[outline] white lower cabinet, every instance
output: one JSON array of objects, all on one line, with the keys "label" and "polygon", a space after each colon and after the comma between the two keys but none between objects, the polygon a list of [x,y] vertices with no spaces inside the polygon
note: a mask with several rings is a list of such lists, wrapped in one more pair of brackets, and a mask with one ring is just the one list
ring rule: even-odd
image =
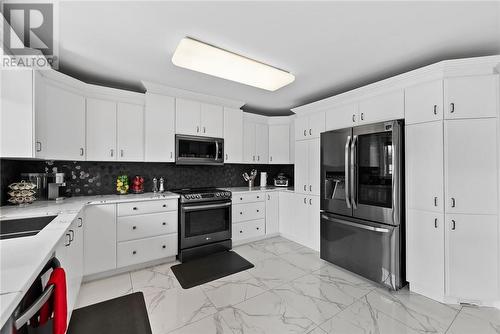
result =
[{"label": "white lower cabinet", "polygon": [[177,234],[171,234],[167,235],[163,235],[155,237],[123,242],[119,242],[117,246],[117,267],[123,267],[140,263],[146,262],[165,257],[175,256],[177,253]]},{"label": "white lower cabinet", "polygon": [[498,215],[474,215],[450,214],[446,216],[445,231],[447,247],[446,260],[446,295],[458,299],[458,301],[469,302],[493,301],[498,299],[499,280],[498,273],[499,266],[498,249]]},{"label": "white lower cabinet", "polygon": [[266,223],[264,219],[256,220],[238,223],[233,224],[232,229],[232,240],[237,242],[242,240],[255,238],[260,236],[264,236],[266,234],[265,230],[266,226]]},{"label": "white lower cabinet", "polygon": [[413,291],[435,298],[442,298],[444,294],[445,250],[444,223],[444,214],[417,210],[408,210],[407,219],[407,278]]},{"label": "white lower cabinet", "polygon": [[236,223],[237,222],[247,221],[251,220],[260,219],[264,219],[266,214],[265,210],[267,206],[263,200],[259,202],[240,204],[236,204],[232,206],[232,222]]},{"label": "white lower cabinet", "polygon": [[85,208],[84,221],[85,221],[84,228],[85,237],[84,240],[84,275],[89,275],[116,269],[116,204],[106,204],[104,205],[91,205]]},{"label": "white lower cabinet", "polygon": [[266,235],[279,234],[279,197],[280,191],[275,192],[268,192],[265,197],[266,197],[266,208],[265,206],[266,214]]},{"label": "white lower cabinet", "polygon": [[171,211],[171,212],[147,214],[122,217],[117,217],[117,240],[118,242],[144,238],[165,234],[177,233],[178,228],[177,225],[177,211]]}]

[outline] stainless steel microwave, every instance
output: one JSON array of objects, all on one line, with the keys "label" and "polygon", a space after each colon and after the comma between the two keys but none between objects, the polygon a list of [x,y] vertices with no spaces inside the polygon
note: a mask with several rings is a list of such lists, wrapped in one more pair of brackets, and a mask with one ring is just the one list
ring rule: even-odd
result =
[{"label": "stainless steel microwave", "polygon": [[176,147],[176,164],[181,165],[223,165],[224,161],[224,139],[220,138],[204,137],[184,135],[176,135],[175,139]]}]

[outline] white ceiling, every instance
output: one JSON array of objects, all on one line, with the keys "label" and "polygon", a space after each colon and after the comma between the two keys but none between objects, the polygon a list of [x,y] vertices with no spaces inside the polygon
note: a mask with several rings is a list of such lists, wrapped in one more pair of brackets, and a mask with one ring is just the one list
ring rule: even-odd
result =
[{"label": "white ceiling", "polygon": [[[421,2],[309,2],[149,2],[139,1],[117,2],[69,2],[60,2],[59,41],[60,70],[86,81],[142,91],[141,79],[206,94],[246,101],[245,110],[271,115],[290,114],[290,108],[320,99],[425,65],[445,59],[500,54],[500,1]],[[179,42],[185,35],[289,71],[296,76],[295,82],[273,93],[176,67],[171,62],[172,55]]]}]

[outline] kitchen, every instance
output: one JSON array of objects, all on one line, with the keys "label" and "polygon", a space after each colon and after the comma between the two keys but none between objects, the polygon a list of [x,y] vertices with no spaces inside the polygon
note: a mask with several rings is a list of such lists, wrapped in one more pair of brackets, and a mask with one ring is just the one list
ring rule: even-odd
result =
[{"label": "kitchen", "polygon": [[[31,10],[53,10],[58,55],[15,53],[10,42],[3,42],[3,57],[57,60],[57,68],[15,66],[1,69],[0,166],[0,307],[1,333],[25,332],[110,333],[369,333],[494,333],[500,325],[500,231],[498,227],[499,143],[500,2],[317,2],[187,2],[58,2]],[[22,38],[13,14],[19,4],[4,2],[2,19]]]}]

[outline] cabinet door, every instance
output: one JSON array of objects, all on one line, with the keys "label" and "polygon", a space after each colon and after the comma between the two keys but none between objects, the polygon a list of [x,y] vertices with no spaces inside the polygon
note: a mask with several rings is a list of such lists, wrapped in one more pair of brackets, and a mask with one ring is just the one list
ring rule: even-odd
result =
[{"label": "cabinet door", "polygon": [[483,76],[477,76],[459,77],[446,79],[444,83],[445,101],[445,119],[473,118],[497,117],[498,111],[498,95],[499,91],[498,82],[498,75],[485,75]]},{"label": "cabinet door", "polygon": [[445,240],[444,233],[444,214],[410,209],[407,216],[407,258],[406,262],[407,266],[407,279],[410,283],[411,290],[431,298],[442,297],[444,294],[444,273],[445,263],[444,259],[445,253],[444,244]]},{"label": "cabinet door", "polygon": [[175,98],[157,94],[146,93],[145,124],[145,161],[152,162],[174,162],[175,140]]},{"label": "cabinet door", "polygon": [[75,221],[71,226],[68,232],[70,233],[70,243],[67,249],[67,259],[65,267],[67,274],[67,303],[69,312],[73,309],[77,299],[82,277],[83,259],[83,247],[84,237],[82,228],[77,227]]},{"label": "cabinet door", "polygon": [[204,136],[220,138],[224,137],[223,136],[223,116],[223,107],[215,105],[202,103],[201,106],[201,125],[200,134]]},{"label": "cabinet door", "polygon": [[86,105],[86,130],[87,136],[86,140],[87,146],[87,160],[92,161],[111,161],[116,160],[116,128],[117,124],[116,111],[117,106],[116,102],[105,100],[91,98],[87,98]]},{"label": "cabinet door", "polygon": [[124,103],[118,103],[117,114],[117,146],[119,151],[118,160],[125,161],[144,161],[144,113],[143,106],[139,105]]},{"label": "cabinet door", "polygon": [[238,109],[224,108],[224,143],[225,163],[239,163],[243,161],[243,112]]},{"label": "cabinet door", "polygon": [[325,130],[328,131],[350,127],[355,126],[358,120],[358,104],[350,104],[338,107],[327,111],[325,119]]},{"label": "cabinet door", "polygon": [[34,74],[32,69],[22,68],[16,69],[0,70],[0,109],[0,157],[11,157],[30,158],[34,157],[34,127],[34,113],[33,84]]},{"label": "cabinet door", "polygon": [[256,123],[255,127],[256,131],[255,132],[255,144],[256,142],[255,150],[257,163],[262,164],[268,164],[269,160],[269,134],[268,125]]},{"label": "cabinet door", "polygon": [[444,162],[443,141],[443,121],[436,121],[434,122],[423,123],[406,126],[405,141],[405,155],[407,207],[411,209],[421,210],[435,212],[443,212],[444,206],[444,189],[443,166]]},{"label": "cabinet door", "polygon": [[309,194],[309,165],[308,161],[309,159],[309,141],[301,141],[295,143],[295,160],[294,181],[294,185],[296,193]]},{"label": "cabinet door", "polygon": [[309,117],[309,127],[307,131],[308,137],[311,138],[318,138],[320,137],[320,133],[325,131],[325,112],[320,112],[310,115]]},{"label": "cabinet door", "polygon": [[443,80],[436,80],[433,81],[409,87],[405,89],[405,124],[412,124],[438,120],[443,120]]},{"label": "cabinet door", "polygon": [[176,133],[180,134],[193,135],[201,135],[200,115],[201,105],[199,102],[177,98],[176,101],[176,115],[175,119],[176,129]]},{"label": "cabinet door", "polygon": [[247,163],[256,163],[256,124],[251,122],[244,121],[243,124],[243,161]]},{"label": "cabinet door", "polygon": [[318,195],[319,197],[320,191],[320,139],[316,137],[316,139],[308,141],[308,187],[307,189],[310,195]]},{"label": "cabinet door", "polygon": [[359,124],[366,124],[398,119],[404,119],[404,94],[403,90],[398,90],[393,92],[383,94],[360,102],[359,107]]},{"label": "cabinet door", "polygon": [[498,150],[497,121],[489,119],[465,119],[463,120],[451,120],[445,121],[445,184],[446,212],[453,213],[480,214],[497,214],[498,198],[497,192],[498,184],[498,173],[497,154]]},{"label": "cabinet door", "polygon": [[498,215],[459,215],[451,214],[446,216],[447,220],[446,232],[447,238],[447,249],[446,294],[464,301],[471,300],[497,300],[498,296]]},{"label": "cabinet door", "polygon": [[270,235],[279,233],[279,192],[267,192],[266,197],[266,235]]},{"label": "cabinet door", "polygon": [[308,205],[309,205],[307,217],[308,229],[309,243],[305,245],[316,251],[320,251],[320,200],[319,196],[309,196],[308,201]]},{"label": "cabinet door", "polygon": [[72,92],[52,85],[46,85],[44,97],[44,105],[36,111],[36,121],[38,124],[36,133],[40,156],[47,159],[62,160],[85,160],[85,98],[81,95]]},{"label": "cabinet door", "polygon": [[295,140],[301,140],[308,139],[309,119],[308,117],[304,116],[305,117],[300,117],[296,118],[294,123],[295,133]]},{"label": "cabinet door", "polygon": [[293,234],[294,222],[296,218],[296,214],[295,199],[298,194],[291,192],[282,192],[279,196],[279,231],[281,235],[288,237]]},{"label": "cabinet door", "polygon": [[295,199],[295,212],[296,216],[294,220],[293,219],[294,224],[292,238],[292,240],[302,245],[310,247],[311,241],[311,229],[312,227],[310,221],[310,206],[309,200],[312,198],[305,195],[300,194],[296,194]]},{"label": "cabinet door", "polygon": [[289,125],[285,124],[278,125],[269,125],[269,164],[289,164],[290,162],[289,145],[290,147],[289,134]]},{"label": "cabinet door", "polygon": [[107,204],[105,205],[91,205],[85,208],[84,227],[84,275],[88,275],[108,271],[116,268],[116,204]]}]

